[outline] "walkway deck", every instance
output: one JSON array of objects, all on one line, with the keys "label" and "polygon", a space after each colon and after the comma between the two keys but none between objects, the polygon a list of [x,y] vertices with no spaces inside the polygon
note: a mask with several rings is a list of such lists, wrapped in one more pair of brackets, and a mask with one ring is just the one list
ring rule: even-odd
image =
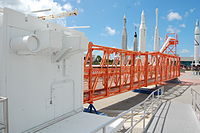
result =
[{"label": "walkway deck", "polygon": [[148,129],[147,128],[147,133],[200,133],[200,123],[197,119],[191,105],[178,102],[165,102],[163,104],[155,115]]},{"label": "walkway deck", "polygon": [[[163,101],[169,101],[162,105],[162,108],[165,104],[165,108],[162,112],[162,116],[160,116],[159,120],[159,124],[156,125],[160,127],[155,130],[155,133],[161,133],[160,130],[161,130],[165,133],[196,133],[196,132],[200,133],[200,122],[198,122],[191,105],[192,104],[192,100],[191,89],[192,88],[198,92],[200,92],[200,76],[196,76],[191,73],[193,72],[187,72],[185,73],[181,73],[181,77],[178,79],[183,82],[181,84],[177,83],[171,83],[164,85],[165,91],[165,93],[163,97]],[[120,113],[128,109],[144,100],[148,95],[146,94],[142,94],[133,92],[129,92],[125,93],[104,99],[96,101],[94,104],[96,108],[102,112],[106,113],[109,116],[116,116]],[[142,124],[140,124],[134,129],[134,133],[140,133],[142,130]],[[158,119],[159,113],[157,113],[157,121]],[[149,128],[149,133],[153,130]],[[165,115],[166,113],[166,118],[164,119]],[[169,103],[170,101],[171,103],[170,105]],[[151,116],[149,116],[150,120]],[[123,132],[122,129],[121,132]],[[154,125],[155,127],[155,122]]]},{"label": "walkway deck", "polygon": [[[36,133],[94,133],[94,131],[96,128],[107,122],[112,119],[113,119],[112,117],[102,116],[94,114],[87,113],[81,112],[75,115],[61,121],[48,127],[43,129]],[[123,121],[123,119],[118,119],[110,125],[109,124],[106,128],[106,133],[113,133],[117,131],[119,127],[120,128],[121,128]],[[101,130],[96,132],[95,133],[102,133],[103,131]]]}]

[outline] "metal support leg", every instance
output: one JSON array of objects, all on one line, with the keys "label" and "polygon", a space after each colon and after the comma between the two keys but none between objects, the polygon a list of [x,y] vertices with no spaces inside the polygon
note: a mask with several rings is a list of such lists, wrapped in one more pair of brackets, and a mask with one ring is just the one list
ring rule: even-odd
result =
[{"label": "metal support leg", "polygon": [[97,115],[97,111],[93,104],[90,104],[87,109],[89,112],[90,113],[96,113]]}]

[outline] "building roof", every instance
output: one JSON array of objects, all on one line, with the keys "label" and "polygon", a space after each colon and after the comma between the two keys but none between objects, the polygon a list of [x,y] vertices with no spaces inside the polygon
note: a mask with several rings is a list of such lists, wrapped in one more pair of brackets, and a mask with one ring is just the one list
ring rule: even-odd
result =
[{"label": "building roof", "polygon": [[181,57],[180,61],[193,61],[194,59],[194,57]]}]

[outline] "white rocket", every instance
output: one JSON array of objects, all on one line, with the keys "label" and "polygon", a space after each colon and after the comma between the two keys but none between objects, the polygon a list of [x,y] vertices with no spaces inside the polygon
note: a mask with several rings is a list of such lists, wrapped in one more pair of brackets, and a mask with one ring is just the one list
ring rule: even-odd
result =
[{"label": "white rocket", "polygon": [[154,51],[159,51],[160,45],[159,33],[158,24],[158,9],[157,7],[155,13],[156,11],[156,23],[154,37]]},{"label": "white rocket", "polygon": [[137,34],[135,31],[134,38],[133,49],[134,47],[133,51],[138,51],[138,43]]},{"label": "white rocket", "polygon": [[122,49],[128,50],[127,49],[127,36],[126,23],[126,17],[124,14],[124,24],[122,34]]},{"label": "white rocket", "polygon": [[145,20],[144,11],[142,11],[141,16],[141,22],[139,30],[139,51],[144,52],[146,51],[146,29]]},{"label": "white rocket", "polygon": [[200,34],[199,29],[199,22],[197,19],[196,24],[195,30],[194,35],[195,33],[194,40],[194,56],[195,66],[199,65],[199,41],[200,37],[199,39]]}]

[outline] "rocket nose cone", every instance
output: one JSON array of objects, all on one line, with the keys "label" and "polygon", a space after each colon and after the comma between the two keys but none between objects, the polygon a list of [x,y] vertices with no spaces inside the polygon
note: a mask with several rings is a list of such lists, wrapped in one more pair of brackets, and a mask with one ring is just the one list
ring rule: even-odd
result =
[{"label": "rocket nose cone", "polygon": [[156,8],[156,14],[158,14],[158,8]]},{"label": "rocket nose cone", "polygon": [[144,15],[144,11],[143,9],[141,15],[143,16]]},{"label": "rocket nose cone", "polygon": [[145,23],[145,19],[144,10],[142,10],[141,17],[141,24],[144,24]]},{"label": "rocket nose cone", "polygon": [[197,18],[196,22],[196,26],[199,26],[199,20]]},{"label": "rocket nose cone", "polygon": [[126,19],[125,13],[124,15],[124,19]]},{"label": "rocket nose cone", "polygon": [[134,37],[137,37],[137,33],[135,31]]}]

